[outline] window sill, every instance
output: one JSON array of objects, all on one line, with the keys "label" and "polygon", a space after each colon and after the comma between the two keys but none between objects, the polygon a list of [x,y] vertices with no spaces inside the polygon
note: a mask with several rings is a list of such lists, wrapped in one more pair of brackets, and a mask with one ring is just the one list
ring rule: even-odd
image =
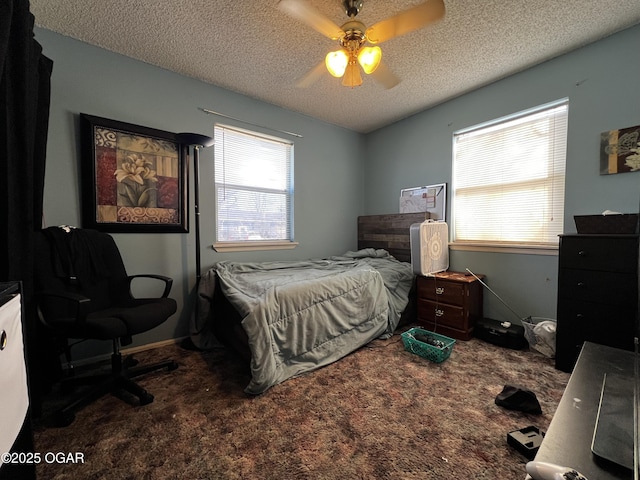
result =
[{"label": "window sill", "polygon": [[530,254],[535,255],[558,256],[558,245],[528,245],[526,244],[514,245],[478,243],[464,242],[453,242],[448,245],[450,250],[472,251],[483,252],[518,254]]},{"label": "window sill", "polygon": [[297,247],[298,242],[284,241],[252,241],[250,242],[221,242],[213,244],[213,249],[217,252],[237,252],[248,251],[271,250],[278,250],[293,249]]}]

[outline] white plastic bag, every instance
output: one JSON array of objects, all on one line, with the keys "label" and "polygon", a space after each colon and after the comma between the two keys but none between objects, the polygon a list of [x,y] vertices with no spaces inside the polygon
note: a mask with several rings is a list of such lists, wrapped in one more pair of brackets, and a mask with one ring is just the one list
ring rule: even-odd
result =
[{"label": "white plastic bag", "polygon": [[523,319],[522,322],[524,329],[525,338],[528,342],[531,349],[535,350],[544,355],[551,358],[555,358],[556,346],[556,328],[557,324],[556,320],[538,317],[530,317],[527,319]]}]

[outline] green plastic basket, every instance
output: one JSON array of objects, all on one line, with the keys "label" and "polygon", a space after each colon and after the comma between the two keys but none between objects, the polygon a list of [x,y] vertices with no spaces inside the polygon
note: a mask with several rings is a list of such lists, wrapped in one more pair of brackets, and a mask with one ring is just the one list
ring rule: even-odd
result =
[{"label": "green plastic basket", "polygon": [[[405,350],[418,355],[436,363],[440,363],[449,358],[456,340],[418,327],[414,327],[401,334]],[[416,334],[424,335],[436,341],[442,342],[445,345],[441,347],[422,342],[414,337]]]}]

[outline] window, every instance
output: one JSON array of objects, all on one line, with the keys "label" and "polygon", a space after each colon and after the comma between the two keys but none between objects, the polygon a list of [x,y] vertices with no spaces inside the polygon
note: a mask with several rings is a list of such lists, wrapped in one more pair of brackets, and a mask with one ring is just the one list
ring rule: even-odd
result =
[{"label": "window", "polygon": [[215,142],[216,233],[216,250],[247,249],[294,248],[292,223],[293,209],[293,143],[281,139],[231,127],[216,125],[214,130]]},{"label": "window", "polygon": [[516,114],[454,133],[453,174],[453,238],[454,244],[552,248],[557,247],[559,234],[563,232],[564,212],[564,195],[568,100],[558,102]]}]

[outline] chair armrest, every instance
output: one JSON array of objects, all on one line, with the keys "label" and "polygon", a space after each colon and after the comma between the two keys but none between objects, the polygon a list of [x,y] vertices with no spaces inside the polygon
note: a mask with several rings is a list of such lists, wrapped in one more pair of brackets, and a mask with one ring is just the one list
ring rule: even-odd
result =
[{"label": "chair armrest", "polygon": [[[169,277],[163,275],[153,274],[137,274],[135,275],[130,275],[128,278],[130,287],[133,279],[138,278],[149,278],[159,280],[165,283],[164,291],[160,297],[164,298],[168,297],[172,287],[173,279]],[[133,295],[130,288],[130,294],[132,298]]]},{"label": "chair armrest", "polygon": [[[76,313],[75,314],[76,323],[80,324],[84,323],[92,300],[80,294],[70,292],[47,290],[37,292],[38,303],[42,303],[43,299],[49,297],[53,297],[68,301],[71,305],[75,304]],[[51,328],[54,328],[47,320],[39,304],[38,308],[41,321],[47,326]]]}]

